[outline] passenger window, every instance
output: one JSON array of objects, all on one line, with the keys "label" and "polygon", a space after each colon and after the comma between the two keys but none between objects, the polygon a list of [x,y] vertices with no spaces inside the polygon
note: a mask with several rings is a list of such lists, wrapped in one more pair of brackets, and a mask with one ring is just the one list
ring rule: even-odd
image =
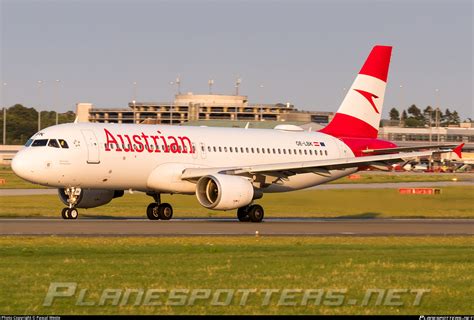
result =
[{"label": "passenger window", "polygon": [[26,142],[25,147],[28,147],[32,144],[33,140],[34,139],[30,139]]},{"label": "passenger window", "polygon": [[227,147],[225,145],[224,149],[224,152],[227,152]]},{"label": "passenger window", "polygon": [[229,147],[230,152],[233,152],[233,147]]},{"label": "passenger window", "polygon": [[47,139],[38,139],[33,142],[31,146],[33,147],[37,147],[46,146],[48,141]]},{"label": "passenger window", "polygon": [[302,155],[302,151],[303,150],[299,149],[299,154]]},{"label": "passenger window", "polygon": [[267,148],[267,153],[270,154],[271,152],[270,148]]},{"label": "passenger window", "polygon": [[208,146],[208,152],[212,152],[210,151],[212,150],[210,146]]},{"label": "passenger window", "polygon": [[260,153],[259,150],[259,148],[256,148],[256,152],[259,153]]},{"label": "passenger window", "polygon": [[325,154],[327,157],[328,153],[327,150],[325,150]]},{"label": "passenger window", "polygon": [[254,148],[251,148],[251,152],[254,153]]},{"label": "passenger window", "polygon": [[323,153],[323,152],[324,151],[320,150],[320,154],[322,157]]},{"label": "passenger window", "polygon": [[277,153],[276,152],[274,147],[273,150],[273,154]]},{"label": "passenger window", "polygon": [[201,149],[203,153],[205,150],[204,146],[202,144]]},{"label": "passenger window", "polygon": [[286,154],[286,149],[283,149],[283,154]]},{"label": "passenger window", "polygon": [[265,152],[265,148],[262,148],[262,152],[264,155]]},{"label": "passenger window", "polygon": [[240,149],[241,153],[244,153],[244,148],[242,146]]},{"label": "passenger window", "polygon": [[249,153],[249,149],[250,148],[246,147],[246,153]]},{"label": "passenger window", "polygon": [[281,154],[281,149],[278,148],[278,154]]},{"label": "passenger window", "polygon": [[56,139],[50,139],[48,145],[50,147],[56,148],[60,148],[58,143]]},{"label": "passenger window", "polygon": [[238,147],[235,147],[235,152],[238,153]]},{"label": "passenger window", "polygon": [[215,146],[213,146],[213,151],[216,152],[217,152],[217,150]]},{"label": "passenger window", "polygon": [[306,156],[307,154],[307,150],[305,148],[304,153]]},{"label": "passenger window", "polygon": [[309,154],[312,155],[312,150],[309,150]]},{"label": "passenger window", "polygon": [[222,149],[219,145],[219,152],[222,152]]}]

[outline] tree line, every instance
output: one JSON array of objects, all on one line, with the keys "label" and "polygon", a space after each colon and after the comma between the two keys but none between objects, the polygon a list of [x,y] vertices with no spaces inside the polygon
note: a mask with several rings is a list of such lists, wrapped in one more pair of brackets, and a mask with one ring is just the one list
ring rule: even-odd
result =
[{"label": "tree line", "polygon": [[[27,140],[29,138],[38,131],[38,111],[33,108],[27,108],[20,104],[16,104],[6,109],[6,144],[14,144],[19,145],[24,144]],[[56,111],[41,111],[41,127],[42,129],[56,124]],[[58,114],[58,124],[74,122],[76,116],[73,111],[66,111],[68,112]],[[3,123],[4,110],[0,108],[0,143],[3,142]]]},{"label": "tree line", "polygon": [[437,126],[437,118],[440,126],[459,125],[461,121],[460,117],[457,111],[451,111],[448,107],[444,112],[440,109],[435,109],[429,106],[422,110],[414,104],[404,111],[403,109],[401,115],[398,109],[392,108],[389,112],[390,120],[399,121],[405,127],[423,127],[430,126],[434,127]]}]

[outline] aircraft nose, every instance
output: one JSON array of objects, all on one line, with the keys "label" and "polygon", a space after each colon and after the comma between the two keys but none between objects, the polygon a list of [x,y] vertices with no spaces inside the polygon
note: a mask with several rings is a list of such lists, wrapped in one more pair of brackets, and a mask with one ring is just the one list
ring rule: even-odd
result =
[{"label": "aircraft nose", "polygon": [[25,151],[19,151],[14,157],[12,160],[11,167],[15,174],[20,177],[26,180],[31,180],[31,164],[29,160],[27,159],[29,158]]}]

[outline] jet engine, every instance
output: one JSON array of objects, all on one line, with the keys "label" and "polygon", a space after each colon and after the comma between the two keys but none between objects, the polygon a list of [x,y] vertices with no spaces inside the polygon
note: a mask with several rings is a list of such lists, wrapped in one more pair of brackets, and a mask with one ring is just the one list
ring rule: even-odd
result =
[{"label": "jet engine", "polygon": [[[81,189],[75,207],[80,208],[91,208],[96,207],[107,204],[113,199],[124,195],[124,190],[116,190],[94,189]],[[58,189],[59,198],[64,204],[68,205],[68,196],[64,189]]]},{"label": "jet engine", "polygon": [[250,204],[254,198],[254,189],[250,180],[244,177],[221,174],[214,174],[201,177],[198,181],[196,187],[196,195],[200,204],[206,208],[217,210],[227,210],[239,208]]}]

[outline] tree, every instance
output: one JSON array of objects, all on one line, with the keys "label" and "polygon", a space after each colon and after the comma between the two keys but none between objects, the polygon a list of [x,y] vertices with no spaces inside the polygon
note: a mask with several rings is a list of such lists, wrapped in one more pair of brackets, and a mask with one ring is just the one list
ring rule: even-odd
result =
[{"label": "tree", "polygon": [[392,108],[389,112],[390,121],[391,120],[400,120],[400,116],[399,112],[396,108]]},{"label": "tree", "polygon": [[425,115],[425,122],[428,127],[433,125],[433,110],[431,106],[427,106],[423,111],[424,117]]},{"label": "tree", "polygon": [[[27,108],[20,104],[15,104],[15,105],[7,109],[6,144],[24,144],[30,136],[37,132],[38,126],[38,112],[33,108]],[[41,127],[44,128],[54,125],[56,122],[56,113],[53,111],[41,111]],[[59,123],[73,122],[75,118],[75,112],[69,111],[59,115]],[[3,110],[0,111],[0,125],[2,128],[0,131],[0,141],[3,141]]]},{"label": "tree", "polygon": [[460,123],[460,118],[457,111],[453,111],[451,114],[450,124],[457,125],[461,124]]},{"label": "tree", "polygon": [[407,127],[420,127],[424,126],[425,118],[421,110],[413,104],[409,107],[407,111],[408,111],[409,117],[406,119],[405,124]]}]

